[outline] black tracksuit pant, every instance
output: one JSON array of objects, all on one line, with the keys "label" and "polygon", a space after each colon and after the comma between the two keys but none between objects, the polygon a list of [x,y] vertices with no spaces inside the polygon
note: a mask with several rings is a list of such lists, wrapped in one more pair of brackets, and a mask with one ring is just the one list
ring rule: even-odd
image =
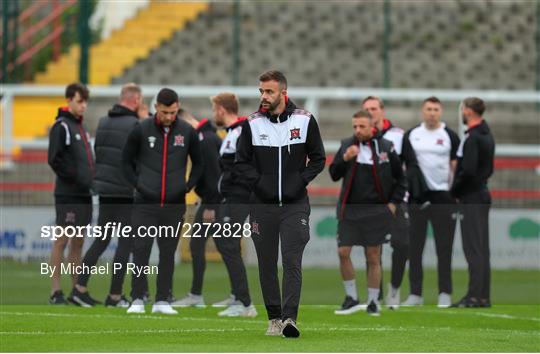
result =
[{"label": "black tracksuit pant", "polygon": [[[391,227],[391,239],[390,243],[392,248],[391,282],[393,288],[400,288],[403,279],[408,258],[410,240],[409,239],[409,233],[410,221],[408,213],[408,206],[404,203],[396,204],[396,212]],[[380,295],[382,299],[382,285]]]},{"label": "black tracksuit pant", "polygon": [[438,285],[439,293],[443,293],[452,294],[452,288],[451,266],[453,245],[456,221],[453,215],[456,210],[456,206],[448,191],[432,191],[427,193],[427,200],[431,204],[423,209],[419,204],[410,204],[411,219],[409,275],[410,287],[410,293],[415,295],[422,296],[423,271],[422,261],[427,233],[428,221],[431,223],[434,235],[435,245],[437,257]]},{"label": "black tracksuit pant", "polygon": [[[220,237],[215,237],[214,240],[216,247],[220,253],[227,269],[231,285],[231,292],[237,300],[241,301],[245,306],[249,306],[251,302],[248,285],[246,269],[241,254],[241,243],[242,237],[223,237],[223,232],[219,232]],[[205,267],[206,269],[205,248],[207,237],[192,237],[190,241],[190,249],[192,257],[193,277],[191,293],[198,295],[202,294],[202,289]],[[232,226],[237,223],[242,225],[239,234],[241,236],[244,224],[249,213],[249,205],[237,203],[224,203],[219,206],[216,217],[218,222],[230,224],[232,232],[236,234],[237,226]],[[197,210],[194,221],[196,223],[203,223],[202,217],[205,206],[201,205]],[[214,228],[209,231],[209,234],[213,234]]]},{"label": "black tracksuit pant", "polygon": [[[154,237],[138,235],[134,238],[133,251],[133,260],[136,267],[148,266],[153,243],[155,238],[157,243],[159,251],[159,258],[157,280],[157,289],[155,301],[167,301],[172,289],[172,284],[174,269],[174,257],[181,232],[181,226],[178,234],[164,236],[164,231],[161,237]],[[185,204],[171,205],[165,205],[161,208],[159,204],[151,204],[135,203],[132,216],[133,232],[137,233],[140,226],[149,227],[172,226],[175,233],[179,222],[183,222],[183,218],[185,211]],[[146,276],[134,273],[132,277],[132,299],[142,299],[145,293]]]},{"label": "black tracksuit pant", "polygon": [[463,250],[468,264],[469,278],[468,291],[466,297],[473,297],[477,299],[490,299],[490,260],[489,237],[489,212],[491,204],[491,196],[488,189],[486,188],[479,191],[467,194],[460,198],[460,205],[463,216],[461,220],[461,227]]},{"label": "black tracksuit pant", "polygon": [[[100,197],[98,224],[102,229],[108,223],[116,223],[117,229],[120,225],[123,227],[131,225],[131,217],[133,205],[133,198],[104,197]],[[119,295],[122,294],[122,290],[126,269],[126,264],[129,260],[132,249],[133,238],[129,237],[119,237],[117,248],[115,252],[113,262],[122,265],[121,269],[115,271],[112,275],[111,284],[109,294]],[[99,259],[110,243],[111,237],[110,235],[106,238],[96,238],[86,253],[82,262],[84,265],[91,266],[96,265]],[[90,278],[90,274],[85,273],[78,276],[77,284],[86,287]],[[109,234],[113,231],[109,230]]]},{"label": "black tracksuit pant", "polygon": [[[296,321],[298,313],[302,281],[302,258],[304,249],[310,237],[309,224],[310,207],[307,199],[298,204],[286,204],[282,206],[271,204],[256,204],[252,206],[251,215],[252,238],[255,246],[258,259],[259,275],[263,297],[269,319],[284,319],[291,318]],[[278,278],[278,256],[280,240],[283,270],[282,295],[280,291],[280,286]]]}]

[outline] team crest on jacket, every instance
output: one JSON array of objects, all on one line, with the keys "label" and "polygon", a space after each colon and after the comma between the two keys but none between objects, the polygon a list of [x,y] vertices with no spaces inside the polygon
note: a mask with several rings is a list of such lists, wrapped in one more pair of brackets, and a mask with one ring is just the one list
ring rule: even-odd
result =
[{"label": "team crest on jacket", "polygon": [[300,134],[300,128],[294,128],[290,130],[291,135],[290,136],[290,140],[297,139],[301,139]]},{"label": "team crest on jacket", "polygon": [[381,152],[379,155],[379,161],[380,163],[389,162],[388,154],[385,152]]},{"label": "team crest on jacket", "polygon": [[180,134],[174,136],[174,141],[173,146],[179,146],[184,147],[184,136]]},{"label": "team crest on jacket", "polygon": [[251,232],[255,234],[260,235],[259,226],[260,225],[256,222],[254,220],[251,224]]},{"label": "team crest on jacket", "polygon": [[443,139],[437,139],[436,144],[437,145],[444,145],[444,143]]},{"label": "team crest on jacket", "polygon": [[150,148],[154,148],[155,144],[156,138],[155,136],[149,136],[148,138],[149,146]]}]

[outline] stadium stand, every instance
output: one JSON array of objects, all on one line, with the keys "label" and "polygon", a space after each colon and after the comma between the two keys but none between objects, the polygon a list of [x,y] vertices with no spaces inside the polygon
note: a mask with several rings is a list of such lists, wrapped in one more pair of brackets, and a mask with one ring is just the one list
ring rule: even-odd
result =
[{"label": "stadium stand", "polygon": [[[534,90],[536,65],[534,53],[537,45],[534,32],[526,29],[536,27],[535,3],[530,1],[514,2],[484,0],[476,1],[391,1],[390,88],[406,88]],[[271,67],[283,70],[293,87],[383,87],[381,45],[384,33],[383,1],[288,2],[282,1],[242,2],[240,8],[240,52],[239,85],[255,86],[260,72]],[[233,6],[231,2],[187,3],[165,3],[153,1],[111,36],[91,49],[90,84],[121,84],[132,81],[142,84],[169,85],[231,85],[233,46]],[[4,181],[3,200],[5,204],[38,204],[50,202],[53,177],[44,160],[43,152],[23,151],[15,160],[16,168],[0,172]],[[503,191],[495,202],[500,206],[539,206],[540,196],[528,192],[539,190],[538,158],[498,159],[497,171],[492,181],[493,188]],[[498,143],[538,144],[540,136],[537,107],[533,104],[490,104],[487,115]],[[58,105],[58,98],[29,99],[17,98],[14,107],[14,133],[27,137],[45,137]],[[324,139],[334,141],[350,134],[349,118],[359,107],[358,101],[326,100],[320,102],[318,117]],[[36,78],[36,83],[65,83],[75,80],[77,51],[75,46],[57,63],[51,63],[45,73]],[[388,117],[406,130],[421,120],[416,102],[386,102]],[[92,98],[86,122],[93,133],[98,118],[113,104],[114,99]],[[335,193],[326,172],[312,184],[320,203],[335,203]],[[198,117],[210,116],[211,108],[206,98],[183,100],[184,106]],[[458,108],[455,103],[445,103],[444,119],[452,128],[457,129]],[[248,114],[257,107],[257,100],[241,99],[242,114]],[[511,199],[503,192],[510,188],[519,188]],[[8,187],[22,181],[26,183],[24,190]],[[25,122],[30,115],[33,123],[30,128]]]}]

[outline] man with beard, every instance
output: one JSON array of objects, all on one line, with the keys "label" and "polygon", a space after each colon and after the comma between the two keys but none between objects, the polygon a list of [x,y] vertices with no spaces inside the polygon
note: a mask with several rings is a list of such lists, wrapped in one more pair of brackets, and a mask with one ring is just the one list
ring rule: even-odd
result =
[{"label": "man with beard", "polygon": [[355,279],[355,271],[350,257],[353,246],[360,245],[365,248],[368,276],[368,288],[367,313],[376,316],[380,315],[379,304],[379,288],[382,277],[381,256],[382,246],[391,230],[391,226],[397,210],[404,198],[407,187],[406,179],[401,162],[391,142],[381,137],[374,128],[374,123],[370,113],[366,111],[359,111],[352,116],[353,136],[343,140],[329,169],[332,180],[337,181],[342,179],[342,186],[337,208],[338,226],[338,253],[340,261],[340,268],[345,290],[346,296],[341,308],[334,312],[339,315],[347,315],[359,311],[362,307],[358,300]]},{"label": "man with beard", "polygon": [[[168,301],[172,286],[174,267],[174,258],[179,238],[177,231],[177,224],[182,222],[185,211],[185,196],[197,183],[203,172],[204,167],[196,131],[187,123],[176,118],[180,106],[177,93],[171,89],[165,88],[158,93],[154,116],[144,120],[131,131],[124,148],[122,158],[124,175],[135,189],[134,208],[132,216],[133,229],[136,233],[154,226],[173,231],[156,237],[159,250],[159,261],[157,279],[157,290],[155,302],[152,308],[152,313],[177,314]],[[151,235],[140,234],[135,236],[133,248],[133,261],[137,269],[147,267],[154,239]],[[145,290],[146,277],[134,272],[132,279],[132,293],[133,301],[127,312],[139,314],[145,312],[143,299]],[[186,182],[186,172],[188,155],[192,162],[191,172]]]},{"label": "man with beard", "polygon": [[[296,324],[300,298],[302,275],[302,257],[304,249],[310,237],[309,230],[310,207],[306,186],[323,170],[325,162],[325,153],[317,122],[311,113],[297,107],[287,96],[287,81],[283,73],[276,71],[267,71],[259,77],[260,107],[258,111],[250,115],[242,130],[236,154],[236,163],[239,173],[247,182],[253,192],[253,202],[250,215],[251,223],[251,235],[257,252],[260,282],[269,321],[269,325],[266,334],[273,336],[297,337],[301,334]],[[283,269],[282,295],[281,295],[277,264],[280,240]]]},{"label": "man with beard", "polygon": [[484,101],[479,98],[469,97],[464,100],[461,107],[463,122],[468,128],[457,152],[458,159],[456,172],[450,194],[459,201],[463,215],[461,222],[462,245],[469,270],[469,279],[468,290],[465,296],[453,306],[458,307],[490,307],[490,261],[489,238],[489,213],[491,202],[491,196],[487,184],[489,177],[493,174],[495,146],[494,138],[483,116],[486,108]]}]

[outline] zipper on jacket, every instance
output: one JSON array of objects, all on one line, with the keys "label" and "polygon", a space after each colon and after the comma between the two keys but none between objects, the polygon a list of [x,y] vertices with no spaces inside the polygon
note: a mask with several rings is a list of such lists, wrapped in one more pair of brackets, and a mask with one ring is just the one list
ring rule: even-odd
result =
[{"label": "zipper on jacket", "polygon": [[164,132],[164,143],[163,148],[162,167],[162,171],[161,192],[161,201],[160,206],[163,207],[164,205],[166,186],[166,174],[167,170],[168,138],[168,132]]},{"label": "zipper on jacket", "polygon": [[[281,144],[279,144],[278,151],[278,194],[279,204],[280,208],[283,205],[282,200],[282,153],[282,149]],[[278,115],[278,123],[281,124],[280,117],[280,115]]]},{"label": "zipper on jacket", "polygon": [[93,175],[95,175],[95,171],[91,153],[89,147],[89,145],[87,140],[87,136],[83,130],[81,125],[79,124],[78,126],[84,145],[87,156],[89,166],[91,170]]}]

